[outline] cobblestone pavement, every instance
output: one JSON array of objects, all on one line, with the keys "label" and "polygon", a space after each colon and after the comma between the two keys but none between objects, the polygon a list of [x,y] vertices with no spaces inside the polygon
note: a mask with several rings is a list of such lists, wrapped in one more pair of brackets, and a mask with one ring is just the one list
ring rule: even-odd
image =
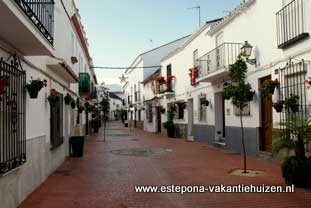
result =
[{"label": "cobblestone pavement", "polygon": [[[223,184],[227,185],[248,184],[284,185],[279,166],[266,161],[262,161],[255,158],[248,158],[249,168],[266,172],[258,177],[245,177],[228,175],[228,171],[242,166],[242,157],[224,150],[218,149],[207,145],[194,142],[190,143],[180,139],[169,139],[158,134],[148,133],[140,130],[130,131],[117,122],[108,124],[107,141],[103,142],[103,134],[102,129],[99,134],[88,137],[85,146],[85,156],[81,159],[67,159],[61,166],[56,173],[52,175],[34,192],[22,203],[21,208],[91,208],[118,207],[122,208],[131,207],[187,207],[191,208],[198,207],[268,207],[311,207],[311,191],[296,188],[294,193],[238,193],[234,194],[224,193],[190,193],[182,195],[175,193],[160,194],[156,193],[148,193],[140,194],[134,192],[134,185],[216,185]],[[134,156],[130,156],[131,150],[123,151],[122,149],[137,148],[141,151]],[[158,151],[149,152],[150,147],[154,148]]]}]

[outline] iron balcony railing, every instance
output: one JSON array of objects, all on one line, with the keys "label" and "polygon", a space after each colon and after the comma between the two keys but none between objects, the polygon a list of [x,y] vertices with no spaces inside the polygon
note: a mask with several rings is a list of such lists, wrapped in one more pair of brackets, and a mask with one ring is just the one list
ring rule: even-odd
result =
[{"label": "iron balcony railing", "polygon": [[296,42],[305,38],[309,36],[309,35],[305,30],[305,18],[306,20],[304,8],[305,0],[293,0],[279,11],[276,13],[277,29],[277,40],[278,48],[283,49],[291,45]]},{"label": "iron balcony railing", "polygon": [[47,40],[51,44],[53,45],[54,39],[53,35],[54,31],[54,4],[55,4],[54,0],[14,0],[14,1],[25,14],[32,22],[38,29]]},{"label": "iron balcony railing", "polygon": [[241,51],[242,44],[240,43],[224,43],[222,44],[211,51],[202,56],[202,57],[198,59],[199,63],[199,72],[198,77],[201,78],[214,72],[225,68],[234,63],[239,55]]}]

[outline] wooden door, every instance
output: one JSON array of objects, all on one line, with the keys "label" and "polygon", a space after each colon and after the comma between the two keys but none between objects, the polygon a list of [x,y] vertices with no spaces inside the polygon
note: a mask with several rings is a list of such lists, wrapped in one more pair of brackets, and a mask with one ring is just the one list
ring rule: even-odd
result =
[{"label": "wooden door", "polygon": [[[272,96],[269,96],[265,98],[261,98],[261,131],[260,146],[261,144],[260,150],[262,151],[271,152],[272,150],[272,137],[273,123],[272,104]],[[269,77],[264,78],[260,81],[262,85],[265,80],[269,80],[271,79],[270,75]]]}]

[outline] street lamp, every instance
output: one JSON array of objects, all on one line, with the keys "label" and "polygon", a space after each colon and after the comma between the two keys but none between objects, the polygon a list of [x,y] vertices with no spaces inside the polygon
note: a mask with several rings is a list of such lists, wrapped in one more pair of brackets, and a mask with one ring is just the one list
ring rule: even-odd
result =
[{"label": "street lamp", "polygon": [[257,62],[256,58],[253,59],[249,59],[250,55],[251,57],[253,46],[248,43],[248,41],[245,41],[244,45],[241,48],[241,55],[246,58],[247,63],[248,63],[252,65],[256,65],[257,63]]}]

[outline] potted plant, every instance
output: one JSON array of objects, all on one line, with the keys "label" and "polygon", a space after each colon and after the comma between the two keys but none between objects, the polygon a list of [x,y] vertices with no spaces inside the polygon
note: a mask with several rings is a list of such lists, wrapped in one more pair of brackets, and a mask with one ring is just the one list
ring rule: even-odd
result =
[{"label": "potted plant", "polygon": [[156,79],[160,85],[166,84],[166,80],[165,80],[164,76],[160,76],[156,78]]},{"label": "potted plant", "polygon": [[175,134],[175,126],[174,121],[175,111],[169,110],[167,116],[167,121],[163,123],[163,126],[166,130],[167,128],[167,136],[170,138],[174,138]]},{"label": "potted plant", "polygon": [[209,106],[210,102],[206,99],[207,100],[203,100],[202,103],[203,105],[208,106]]},{"label": "potted plant", "polygon": [[78,109],[78,113],[80,114],[84,111],[84,107],[83,106],[79,106]]},{"label": "potted plant", "polygon": [[273,103],[273,106],[276,111],[276,112],[280,113],[284,110],[283,109],[285,102],[281,100],[280,100],[275,103]]},{"label": "potted plant", "polygon": [[64,98],[65,104],[68,105],[73,101],[74,101],[70,94],[68,92],[67,94]]},{"label": "potted plant", "polygon": [[163,114],[164,114],[166,110],[163,106],[159,106],[158,108],[160,113]]},{"label": "potted plant", "polygon": [[[282,174],[285,180],[289,185],[293,184],[298,187],[311,187],[311,182],[310,178],[311,172],[311,158],[306,156],[305,146],[309,145],[311,140],[311,118],[309,117],[302,118],[298,117],[293,117],[286,122],[281,124],[282,127],[281,130],[274,140],[273,147],[273,154],[278,153],[282,150],[287,150],[287,156],[281,164]],[[291,150],[295,150],[293,152],[294,156],[290,156]]]},{"label": "potted plant", "polygon": [[291,95],[291,97],[286,99],[285,101],[285,105],[287,109],[289,109],[294,113],[298,112],[299,110],[299,96],[297,96]]},{"label": "potted plant", "polygon": [[309,78],[304,81],[308,86],[307,87],[309,90],[311,87],[311,77],[307,77]]},{"label": "potted plant", "polygon": [[278,79],[274,80],[265,80],[260,88],[260,92],[262,97],[265,98],[273,94],[274,94],[275,88],[279,86],[280,83],[279,83]]},{"label": "potted plant", "polygon": [[177,110],[176,104],[172,103],[169,105],[169,110],[173,112],[176,112]]},{"label": "potted plant", "polygon": [[70,104],[72,109],[75,109],[76,105],[76,102],[72,99]]},{"label": "potted plant", "polygon": [[78,63],[78,60],[76,56],[72,56],[71,59],[71,63],[73,64]]},{"label": "potted plant", "polygon": [[55,89],[51,89],[50,92],[50,94],[47,99],[48,99],[50,106],[53,107],[59,102],[59,97],[57,91]]},{"label": "potted plant", "polygon": [[30,98],[32,99],[36,99],[38,96],[39,91],[44,87],[47,87],[47,80],[44,79],[43,81],[39,79],[39,78],[35,80],[31,77],[31,78],[30,82],[26,84],[26,89],[28,90]]}]

